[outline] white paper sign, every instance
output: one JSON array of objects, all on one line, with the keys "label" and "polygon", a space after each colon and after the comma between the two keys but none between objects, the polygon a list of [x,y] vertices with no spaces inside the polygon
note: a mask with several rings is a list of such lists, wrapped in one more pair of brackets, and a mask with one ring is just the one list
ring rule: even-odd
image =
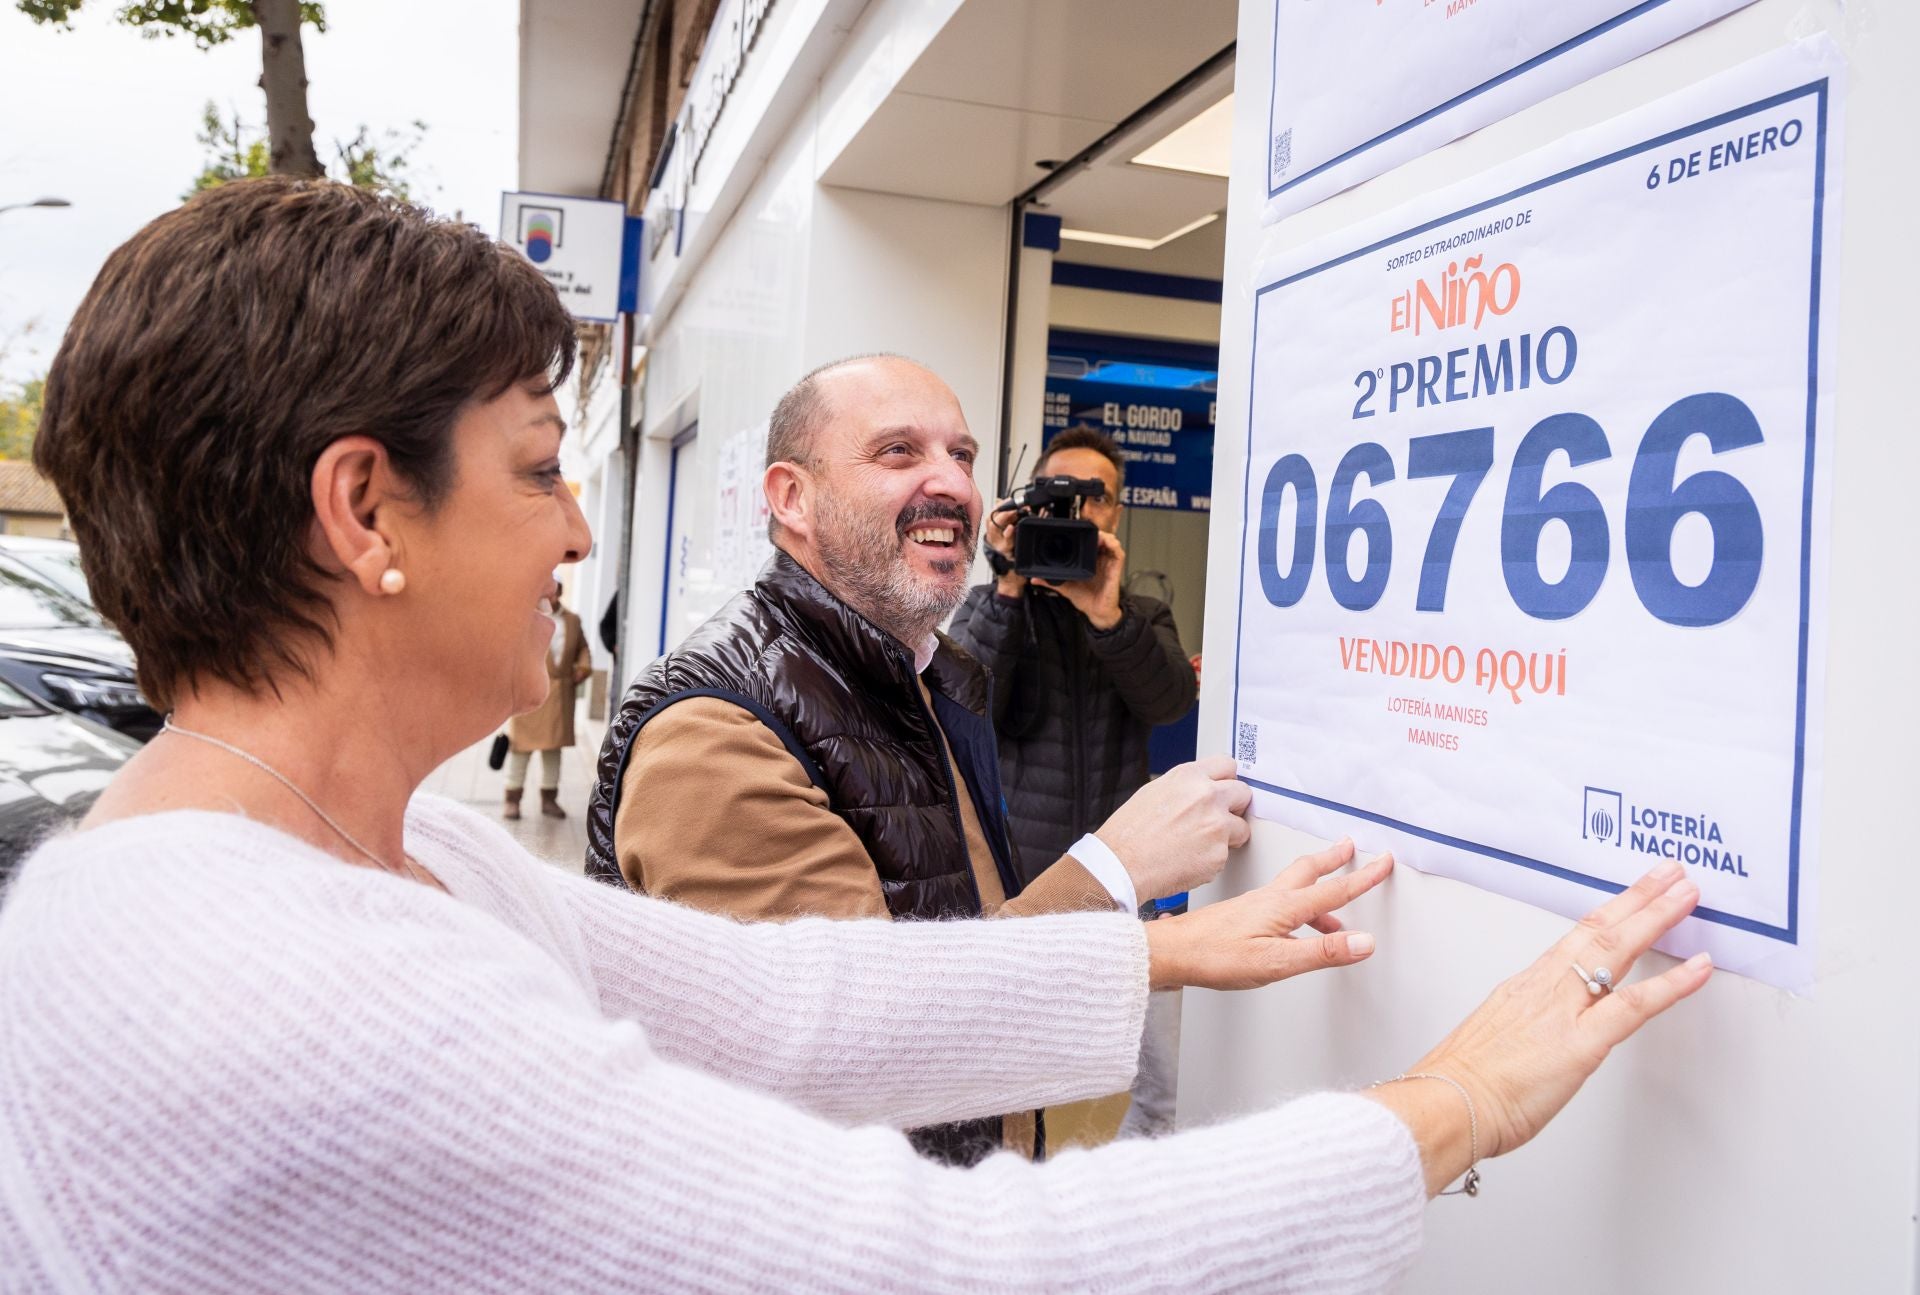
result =
[{"label": "white paper sign", "polygon": [[503,193],[500,240],[524,253],[553,285],[563,304],[576,319],[611,323],[619,313],[623,242],[626,222],[626,208],[619,202],[527,192]]},{"label": "white paper sign", "polygon": [[1577,916],[1665,858],[1681,860],[1704,893],[1698,912],[1662,948],[1713,951],[1721,965],[1792,989],[1807,985],[1819,781],[1831,388],[1821,265],[1838,219],[1839,61],[1824,38],[1792,47],[1430,198],[1261,273],[1255,311],[1233,714],[1235,750],[1262,815],[1394,852],[1403,862]]},{"label": "white paper sign", "polygon": [[1676,38],[1753,0],[1273,0],[1273,86],[1270,104],[1266,221],[1275,221]]},{"label": "white paper sign", "polygon": [[732,434],[720,444],[715,477],[714,567],[716,586],[731,593],[750,588],[774,550],[766,532],[770,513],[763,487],[768,426],[765,422]]}]

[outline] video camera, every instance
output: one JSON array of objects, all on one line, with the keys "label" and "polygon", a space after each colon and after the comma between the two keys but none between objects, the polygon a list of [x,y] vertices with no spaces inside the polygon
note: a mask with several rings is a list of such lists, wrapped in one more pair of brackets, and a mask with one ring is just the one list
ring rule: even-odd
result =
[{"label": "video camera", "polygon": [[1013,533],[1013,570],[1022,576],[1060,582],[1091,579],[1096,569],[1099,553],[1098,527],[1080,516],[1083,500],[1102,498],[1108,489],[1102,480],[1061,476],[1039,477],[1019,490],[995,511],[1018,511]]}]

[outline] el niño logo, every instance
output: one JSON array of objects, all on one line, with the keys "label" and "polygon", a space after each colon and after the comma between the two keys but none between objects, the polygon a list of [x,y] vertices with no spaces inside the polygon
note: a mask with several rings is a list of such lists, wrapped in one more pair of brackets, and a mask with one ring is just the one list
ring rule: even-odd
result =
[{"label": "el ni\u00f1o logo", "polygon": [[1459,262],[1449,262],[1435,283],[1417,279],[1413,288],[1392,298],[1390,305],[1390,332],[1411,330],[1418,337],[1424,330],[1441,331],[1465,325],[1478,330],[1488,315],[1503,316],[1518,304],[1521,292],[1521,273],[1513,262],[1501,263],[1489,272],[1482,272],[1483,256],[1477,254]]}]

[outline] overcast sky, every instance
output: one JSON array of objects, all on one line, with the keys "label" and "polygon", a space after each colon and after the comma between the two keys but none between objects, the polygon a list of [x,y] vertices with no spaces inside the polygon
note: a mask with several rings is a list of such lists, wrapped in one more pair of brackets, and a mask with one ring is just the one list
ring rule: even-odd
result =
[{"label": "overcast sky", "polygon": [[[216,50],[201,52],[186,38],[149,40],[112,22],[115,0],[93,0],[71,31],[39,27],[19,13],[14,0],[0,0],[0,206],[50,195],[68,198],[73,208],[0,212],[0,341],[15,339],[0,366],[0,386],[43,372],[68,319],[108,253],[149,220],[176,205],[204,163],[195,135],[208,99],[264,127],[259,33],[247,31]],[[377,134],[423,120],[429,129],[413,158],[417,200],[496,231],[501,192],[516,184],[518,0],[326,0],[328,32],[303,31],[316,147],[325,159],[363,124]]]}]

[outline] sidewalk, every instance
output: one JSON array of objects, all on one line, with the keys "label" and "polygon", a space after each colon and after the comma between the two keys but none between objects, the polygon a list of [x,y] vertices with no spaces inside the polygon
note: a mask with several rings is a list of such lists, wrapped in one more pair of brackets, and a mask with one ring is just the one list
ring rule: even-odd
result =
[{"label": "sidewalk", "polygon": [[[563,821],[541,816],[538,784],[542,767],[538,755],[532,761],[520,821],[502,823],[532,854],[574,872],[583,872],[586,849],[585,813],[594,778],[594,768],[606,726],[577,717],[575,745],[563,751],[559,803],[568,815]],[[486,760],[492,737],[460,753],[432,772],[420,790],[458,800],[497,820],[500,816],[504,795],[505,772],[489,769]]]}]

